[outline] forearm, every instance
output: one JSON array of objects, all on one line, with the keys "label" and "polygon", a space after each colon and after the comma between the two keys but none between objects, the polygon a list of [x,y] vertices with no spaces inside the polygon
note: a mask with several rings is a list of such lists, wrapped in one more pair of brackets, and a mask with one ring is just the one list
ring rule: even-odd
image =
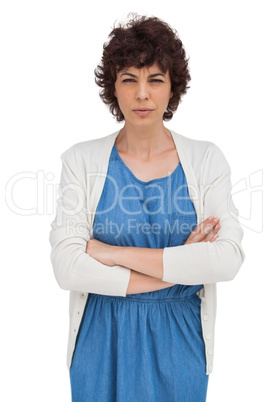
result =
[{"label": "forearm", "polygon": [[138,272],[133,270],[131,270],[129,284],[127,290],[127,294],[144,293],[158,290],[173,286],[174,284],[168,282],[164,282],[161,280]]},{"label": "forearm", "polygon": [[163,249],[159,249],[136,247],[114,247],[115,257],[115,263],[122,266],[126,267],[138,272],[149,276],[155,278],[162,280],[163,276]]},{"label": "forearm", "polygon": [[[147,248],[139,247],[115,246],[104,243],[96,239],[92,238],[87,244],[86,253],[101,263],[111,267],[116,266],[128,268],[132,271],[138,272],[147,276],[160,280],[159,285],[164,286],[160,283],[163,279],[164,275],[164,262],[167,269],[167,266],[164,251],[170,248],[162,249]],[[198,225],[191,234],[185,244],[189,244],[197,242],[213,242],[217,238],[217,234],[220,228],[219,222],[218,218],[209,217],[203,222]],[[172,256],[171,260],[168,265],[175,266],[175,271],[178,271],[178,261],[180,261],[180,265],[184,265],[178,256]],[[171,283],[181,283],[180,278],[175,281],[165,278],[164,282]],[[173,249],[185,249],[182,245],[181,247],[171,247],[171,254]],[[183,272],[186,271],[184,267]]]}]

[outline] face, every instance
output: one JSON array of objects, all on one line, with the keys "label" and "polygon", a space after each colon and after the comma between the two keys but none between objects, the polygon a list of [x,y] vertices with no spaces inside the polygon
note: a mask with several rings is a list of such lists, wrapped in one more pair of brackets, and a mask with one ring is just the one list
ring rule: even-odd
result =
[{"label": "face", "polygon": [[140,126],[146,126],[159,123],[159,124],[163,124],[163,115],[168,105],[169,101],[172,96],[169,72],[163,73],[156,63],[150,67],[144,67],[140,69],[133,67],[126,68],[117,73],[117,79],[115,83],[115,95],[117,98],[119,106],[124,116],[126,124],[132,124]]}]

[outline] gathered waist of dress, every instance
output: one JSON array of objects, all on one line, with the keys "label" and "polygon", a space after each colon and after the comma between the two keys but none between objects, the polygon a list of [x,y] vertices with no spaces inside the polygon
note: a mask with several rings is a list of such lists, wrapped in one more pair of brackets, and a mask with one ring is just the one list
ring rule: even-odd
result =
[{"label": "gathered waist of dress", "polygon": [[94,297],[107,298],[107,299],[124,301],[129,302],[129,301],[134,302],[146,302],[150,303],[161,302],[165,302],[184,301],[193,298],[198,297],[197,292],[203,288],[203,285],[188,286],[184,285],[173,285],[173,286],[163,289],[155,291],[142,293],[131,294],[127,294],[126,297],[122,296],[115,296],[103,295],[91,293],[90,295]]}]

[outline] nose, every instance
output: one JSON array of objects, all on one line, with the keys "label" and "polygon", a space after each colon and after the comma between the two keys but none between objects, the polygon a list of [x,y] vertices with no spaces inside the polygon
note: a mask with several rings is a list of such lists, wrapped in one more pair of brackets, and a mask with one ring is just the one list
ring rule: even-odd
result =
[{"label": "nose", "polygon": [[147,83],[143,81],[139,81],[137,87],[136,96],[138,100],[145,100],[149,99],[149,89]]}]

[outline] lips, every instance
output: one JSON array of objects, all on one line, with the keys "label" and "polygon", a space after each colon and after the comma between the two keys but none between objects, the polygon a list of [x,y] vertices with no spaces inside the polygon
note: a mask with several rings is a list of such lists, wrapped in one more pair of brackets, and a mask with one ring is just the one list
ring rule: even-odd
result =
[{"label": "lips", "polygon": [[151,113],[152,111],[153,113],[153,109],[144,108],[140,108],[138,109],[134,109],[133,112],[141,116],[145,116]]},{"label": "lips", "polygon": [[151,111],[154,109],[146,108],[136,108],[138,109],[134,109],[134,111]]}]

